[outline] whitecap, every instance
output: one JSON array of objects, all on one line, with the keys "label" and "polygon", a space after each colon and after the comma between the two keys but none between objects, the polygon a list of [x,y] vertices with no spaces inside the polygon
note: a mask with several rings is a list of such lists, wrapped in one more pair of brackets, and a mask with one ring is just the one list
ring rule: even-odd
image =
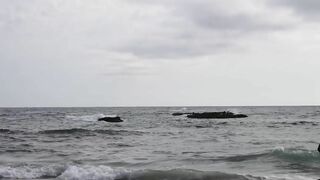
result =
[{"label": "whitecap", "polygon": [[266,176],[264,177],[268,180],[314,180],[318,178],[314,177],[309,177],[298,175],[269,175],[271,176]]},{"label": "whitecap", "polygon": [[128,174],[128,170],[122,169],[114,169],[108,166],[102,166],[104,165],[96,166],[92,166],[87,165],[83,166],[69,166],[58,178],[58,179],[65,180],[80,180],[84,179],[89,180],[112,180]]},{"label": "whitecap", "polygon": [[62,169],[61,167],[47,166],[38,167],[28,166],[10,167],[12,166],[3,167],[5,166],[0,166],[0,178],[5,178],[24,179],[32,179],[46,177],[55,177],[59,175],[61,173]]},{"label": "whitecap", "polygon": [[[97,119],[107,116],[108,116],[110,115],[98,114],[94,114],[92,115],[67,115],[66,118],[71,120],[80,121],[97,121]],[[111,114],[110,116],[112,116]]]}]

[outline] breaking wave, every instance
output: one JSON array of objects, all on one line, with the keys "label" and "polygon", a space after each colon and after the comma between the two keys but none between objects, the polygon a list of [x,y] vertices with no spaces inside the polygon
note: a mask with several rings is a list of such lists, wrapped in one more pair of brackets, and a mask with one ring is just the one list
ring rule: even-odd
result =
[{"label": "breaking wave", "polygon": [[[70,165],[40,166],[25,165],[23,166],[17,166],[13,167],[9,166],[0,166],[0,179],[47,179],[54,178],[60,180],[79,180],[83,179],[92,180],[168,180],[232,180],[236,179],[239,180],[291,180],[296,179],[304,180],[315,179],[309,177],[293,175],[287,175],[283,176],[275,175],[267,175],[263,176],[245,175],[230,173],[211,171],[203,171],[188,169],[155,170],[146,169],[144,170],[132,170],[121,168],[113,168],[109,166],[101,165],[96,166],[90,165]],[[270,151],[257,154],[241,155],[215,159],[217,160],[231,162],[238,162],[263,158],[275,158],[282,161],[299,162],[303,163],[312,162],[320,163],[320,155],[317,151],[313,151],[300,149],[293,149],[277,148]],[[48,130],[41,133],[58,133],[93,132],[100,130],[71,129],[65,129],[61,130]],[[110,131],[103,130],[103,132],[108,132]]]},{"label": "breaking wave", "polygon": [[180,179],[189,180],[235,180],[233,179],[242,180],[254,180],[265,179],[261,177],[256,177],[249,175],[241,175],[210,171],[201,171],[185,169],[162,170],[142,170],[134,171],[122,168],[112,168],[108,166],[92,166],[88,165],[78,166],[72,165],[64,167],[63,166],[57,167],[31,167],[27,166],[19,167],[0,167],[0,178],[21,179],[38,179],[40,178],[45,179],[56,178],[62,180],[80,180],[84,179],[91,180],[150,180],[148,179],[157,180],[182,180]]},{"label": "breaking wave", "polygon": [[320,154],[318,151],[312,150],[294,149],[276,148],[278,149],[273,150],[271,154],[275,157],[290,161],[299,162],[320,162]]},{"label": "breaking wave", "polygon": [[107,116],[115,116],[113,115],[97,114],[94,114],[90,115],[67,115],[66,118],[72,120],[74,120],[79,121],[77,120],[84,121],[90,121],[88,122],[96,121],[100,118]]},{"label": "breaking wave", "polygon": [[1,167],[0,165],[0,179],[5,179],[3,178],[10,179],[30,179],[49,178],[53,178],[57,177],[62,173],[63,169],[63,167],[44,166],[40,167],[29,166],[11,167]]}]

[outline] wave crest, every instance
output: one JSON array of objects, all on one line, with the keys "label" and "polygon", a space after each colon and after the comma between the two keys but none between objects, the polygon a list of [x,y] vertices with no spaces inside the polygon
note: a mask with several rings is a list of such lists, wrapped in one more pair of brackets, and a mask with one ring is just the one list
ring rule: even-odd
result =
[{"label": "wave crest", "polygon": [[21,179],[27,179],[46,178],[53,178],[59,176],[63,170],[63,168],[61,167],[44,166],[40,167],[27,166],[13,167],[1,167],[0,165],[0,179],[4,178]]},{"label": "wave crest", "polygon": [[130,171],[123,169],[114,169],[108,166],[104,166],[100,165],[102,166],[81,166],[83,167],[75,166],[69,166],[59,177],[59,179],[72,180],[79,180],[86,179],[90,180],[99,179],[108,180],[121,179]]},{"label": "wave crest", "polygon": [[299,149],[292,149],[278,148],[272,151],[272,155],[278,158],[279,158],[291,161],[302,162],[320,162],[320,154],[318,151],[312,150],[314,151]]},{"label": "wave crest", "polygon": [[210,180],[216,179],[231,180],[235,179],[240,180],[253,180],[264,179],[260,177],[256,177],[249,175],[243,176],[245,175],[229,174],[220,172],[208,171],[201,171],[186,169],[160,170],[142,170],[134,171],[122,168],[114,168],[107,166],[102,165],[98,166],[84,165],[80,166],[74,165],[69,166],[61,166],[51,167],[53,166],[39,167],[26,166],[20,167],[0,167],[0,178],[21,179],[28,179],[51,178],[55,178],[63,180],[80,180],[84,179],[91,180],[147,180],[151,179],[154,180],[176,180],[180,179],[189,180]]}]

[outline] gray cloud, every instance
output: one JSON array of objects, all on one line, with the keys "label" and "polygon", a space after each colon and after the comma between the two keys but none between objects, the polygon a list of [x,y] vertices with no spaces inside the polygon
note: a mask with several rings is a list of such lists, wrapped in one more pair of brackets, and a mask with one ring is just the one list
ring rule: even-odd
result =
[{"label": "gray cloud", "polygon": [[284,28],[286,24],[272,21],[259,12],[251,12],[241,6],[243,2],[238,0],[222,3],[216,0],[201,0],[197,1],[185,0],[176,0],[172,1],[166,0],[156,2],[143,0],[133,1],[124,0],[113,3],[98,0],[93,3],[86,3],[82,1],[36,1],[32,0],[27,3],[19,1],[2,1],[2,7],[4,13],[0,14],[0,28],[6,33],[10,32],[14,36],[21,35],[22,38],[31,37],[31,42],[39,39],[46,42],[39,42],[57,46],[60,50],[62,46],[83,49],[102,50],[109,52],[125,53],[139,58],[164,59],[183,59],[189,57],[205,56],[222,52],[226,49],[239,46],[239,41],[253,34],[273,32]]},{"label": "gray cloud", "polygon": [[318,0],[274,0],[272,1],[271,1],[273,5],[276,5],[281,6],[285,8],[289,8],[294,10],[297,14],[303,17],[310,19],[317,18],[317,20],[320,16],[320,10],[319,12],[320,6],[320,1]]},{"label": "gray cloud", "polygon": [[[292,10],[306,17],[315,17],[317,4],[307,4],[305,0],[298,1],[274,0],[163,0],[159,1],[141,0],[116,0],[112,1],[100,0],[88,1],[82,0],[0,0],[0,106],[62,106],[149,105],[252,105],[310,103],[319,104],[319,62],[318,39],[319,26],[315,23],[310,26],[305,26],[308,21],[293,14]],[[267,3],[273,1],[273,6]]]},{"label": "gray cloud", "polygon": [[207,1],[201,0],[203,1],[186,1],[188,2],[183,1],[179,3],[175,9],[175,13],[179,16],[183,17],[188,21],[192,21],[195,25],[203,28],[207,28],[218,31],[226,32],[230,31],[233,32],[244,31],[242,32],[255,31],[266,31],[274,29],[278,29],[280,27],[278,24],[274,24],[266,21],[260,17],[255,17],[255,15],[245,12],[237,10],[229,12],[232,7],[219,8],[215,5],[218,3],[211,3],[215,1]]},{"label": "gray cloud", "polygon": [[[265,18],[257,13],[249,13],[241,8],[233,10],[232,6],[226,5],[223,7],[216,5],[224,4],[219,1],[204,0],[196,1],[180,1],[182,0],[170,1],[166,0],[159,2],[140,0],[139,3],[151,8],[161,9],[160,13],[153,17],[149,22],[145,20],[144,29],[142,34],[137,33],[135,38],[115,50],[123,52],[131,53],[139,57],[150,58],[183,58],[193,56],[199,56],[219,53],[227,48],[237,46],[240,39],[256,33],[266,33],[286,28],[285,23],[274,22]],[[149,23],[156,26],[157,28],[148,27]],[[137,1],[134,3],[128,2],[136,5]],[[157,18],[161,18],[160,22]],[[238,1],[239,5],[242,2]]]}]

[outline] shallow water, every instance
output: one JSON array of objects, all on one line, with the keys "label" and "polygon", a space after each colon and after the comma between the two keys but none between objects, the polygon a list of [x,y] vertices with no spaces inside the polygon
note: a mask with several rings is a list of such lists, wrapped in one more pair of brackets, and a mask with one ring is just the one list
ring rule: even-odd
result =
[{"label": "shallow water", "polygon": [[[320,155],[316,150],[319,142],[320,126],[320,107],[174,107],[143,107],[139,108],[0,108],[0,178],[5,179],[123,179],[143,180],[206,179],[315,179],[320,178]],[[237,119],[189,119],[184,116],[171,116],[175,112],[226,111],[248,114],[249,118]],[[98,122],[96,118],[115,114],[121,116],[125,122],[117,123]]]}]

